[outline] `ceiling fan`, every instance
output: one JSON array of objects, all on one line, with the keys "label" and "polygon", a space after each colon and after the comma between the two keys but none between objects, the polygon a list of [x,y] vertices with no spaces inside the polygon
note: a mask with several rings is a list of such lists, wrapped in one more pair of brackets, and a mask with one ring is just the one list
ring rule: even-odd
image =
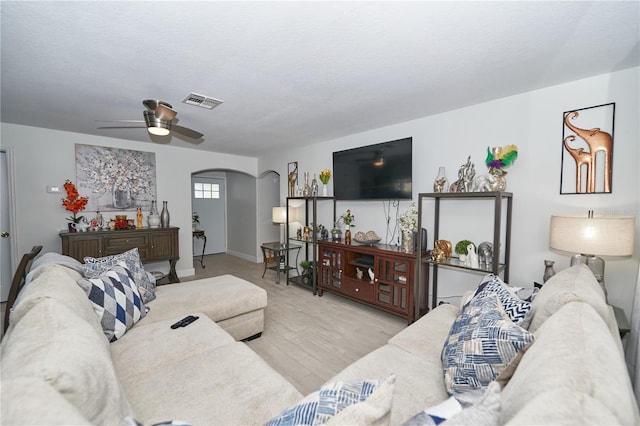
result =
[{"label": "ceiling fan", "polygon": [[[172,109],[172,105],[164,101],[149,99],[145,99],[142,104],[148,109],[143,111],[144,120],[114,120],[102,121],[98,120],[98,122],[140,123],[145,123],[147,127],[137,126],[130,126],[122,127],[118,126],[98,127],[99,129],[120,128],[146,128],[150,134],[158,136],[166,136],[173,132],[179,137],[183,136],[189,139],[195,140],[200,139],[205,135],[194,130],[176,124],[172,122],[178,113]],[[200,142],[198,141],[190,141],[193,142]]]}]

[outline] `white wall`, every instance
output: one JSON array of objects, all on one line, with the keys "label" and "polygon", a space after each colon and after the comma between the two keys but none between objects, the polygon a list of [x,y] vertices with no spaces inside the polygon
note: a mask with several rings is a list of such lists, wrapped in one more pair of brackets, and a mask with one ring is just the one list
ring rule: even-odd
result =
[{"label": "white wall", "polygon": [[[43,252],[49,251],[60,252],[59,231],[66,227],[68,212],[60,205],[64,194],[46,194],[46,185],[61,186],[67,178],[75,181],[75,143],[123,148],[156,153],[157,183],[157,196],[159,201],[167,200],[171,218],[170,224],[181,228],[179,235],[180,259],[176,268],[180,276],[193,275],[191,219],[191,174],[197,171],[213,169],[235,170],[257,177],[257,162],[255,158],[199,151],[156,144],[131,141],[1,123],[0,127],[2,147],[10,147],[14,157],[17,223],[17,249],[20,255],[30,250],[33,245],[44,245]],[[246,195],[252,198],[255,211],[255,189]],[[255,240],[255,226],[246,229]],[[168,270],[168,262],[164,262],[158,270]],[[114,212],[107,212],[104,219],[111,218]],[[133,217],[134,211],[126,213]],[[256,252],[253,246],[249,252]]]},{"label": "white wall", "polygon": [[227,218],[227,251],[228,253],[256,262],[257,245],[257,209],[256,207],[257,185],[255,177],[240,173],[227,173],[227,210],[229,214]]},{"label": "white wall", "polygon": [[[415,200],[419,192],[430,192],[439,167],[445,165],[450,182],[456,179],[458,169],[470,154],[478,175],[486,173],[485,161],[487,146],[519,145],[519,157],[509,171],[507,191],[514,192],[514,200],[510,282],[515,285],[530,286],[533,281],[542,281],[545,259],[556,260],[556,271],[566,268],[570,262],[568,253],[552,252],[547,245],[550,214],[574,213],[580,214],[591,208],[598,214],[640,215],[639,174],[640,155],[639,146],[640,132],[638,127],[640,67],[526,93],[337,139],[306,147],[293,147],[285,152],[278,151],[259,158],[259,170],[272,169],[286,177],[288,162],[298,161],[300,179],[305,171],[316,173],[325,168],[332,168],[332,151],[413,136],[413,191]],[[616,102],[613,173],[613,192],[609,194],[559,195],[562,140],[562,119],[564,111],[603,104]],[[629,317],[638,269],[640,230],[637,225],[635,253],[632,258],[607,260],[605,277],[611,303],[622,307]],[[358,231],[374,230],[381,236],[386,235],[385,215],[382,202],[338,202],[338,213],[350,208],[355,214]],[[440,272],[439,296],[459,295],[479,280],[476,274],[445,274]],[[464,206],[451,214],[460,215],[459,226],[472,226],[468,232],[484,232],[482,239],[490,240],[491,222],[487,222],[485,212],[467,211]],[[280,185],[281,200],[287,196],[287,181],[282,179]],[[426,213],[424,219],[428,226],[434,220]],[[410,203],[402,202],[399,211],[404,211]],[[442,230],[440,237],[448,239]],[[318,221],[329,221],[328,216]]]}]

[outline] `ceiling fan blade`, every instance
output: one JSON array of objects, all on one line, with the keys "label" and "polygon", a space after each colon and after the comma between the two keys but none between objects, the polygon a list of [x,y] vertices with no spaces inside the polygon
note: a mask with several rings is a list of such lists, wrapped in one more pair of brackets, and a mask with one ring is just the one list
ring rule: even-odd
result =
[{"label": "ceiling fan blade", "polygon": [[158,104],[158,105],[155,110],[155,117],[161,120],[170,121],[176,116],[177,112],[170,107],[164,104]]},{"label": "ceiling fan blade", "polygon": [[107,123],[112,122],[120,122],[137,123],[144,123],[144,120],[95,120],[95,122]]},{"label": "ceiling fan blade", "polygon": [[171,128],[173,132],[177,133],[192,139],[199,139],[205,136],[201,133],[191,129],[182,126],[176,125],[172,125]]},{"label": "ceiling fan blade", "polygon": [[101,127],[97,127],[97,129],[138,129],[142,128],[146,129],[148,127],[144,126],[99,126]]}]

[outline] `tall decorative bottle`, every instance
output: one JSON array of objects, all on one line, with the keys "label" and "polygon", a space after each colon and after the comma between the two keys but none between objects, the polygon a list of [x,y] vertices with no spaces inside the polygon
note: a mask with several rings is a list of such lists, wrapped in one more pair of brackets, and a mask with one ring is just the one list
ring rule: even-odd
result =
[{"label": "tall decorative bottle", "polygon": [[305,184],[304,182],[303,196],[305,197],[309,197],[312,195],[311,192],[311,188],[309,184],[309,174],[308,172],[304,172]]},{"label": "tall decorative bottle", "polygon": [[167,201],[163,201],[163,208],[160,217],[161,223],[161,227],[169,227],[170,217],[169,212],[167,206],[168,202]]},{"label": "tall decorative bottle", "polygon": [[433,189],[434,193],[438,193],[447,192],[448,190],[448,181],[446,177],[445,171],[445,167],[440,166],[438,172],[438,174],[434,182]]},{"label": "tall decorative bottle", "polygon": [[319,189],[317,181],[316,174],[314,174],[314,175],[311,186],[311,194],[313,197],[317,197],[318,195],[318,189]]},{"label": "tall decorative bottle", "polygon": [[351,243],[351,233],[350,226],[348,225],[346,225],[345,236],[345,244],[350,245]]}]

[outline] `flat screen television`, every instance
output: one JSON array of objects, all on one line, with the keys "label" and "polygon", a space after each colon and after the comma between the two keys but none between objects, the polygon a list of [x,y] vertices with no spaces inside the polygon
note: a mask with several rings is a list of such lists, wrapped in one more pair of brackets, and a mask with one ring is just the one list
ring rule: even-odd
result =
[{"label": "flat screen television", "polygon": [[403,200],[412,198],[412,137],[340,151],[333,152],[334,198],[338,200]]}]

